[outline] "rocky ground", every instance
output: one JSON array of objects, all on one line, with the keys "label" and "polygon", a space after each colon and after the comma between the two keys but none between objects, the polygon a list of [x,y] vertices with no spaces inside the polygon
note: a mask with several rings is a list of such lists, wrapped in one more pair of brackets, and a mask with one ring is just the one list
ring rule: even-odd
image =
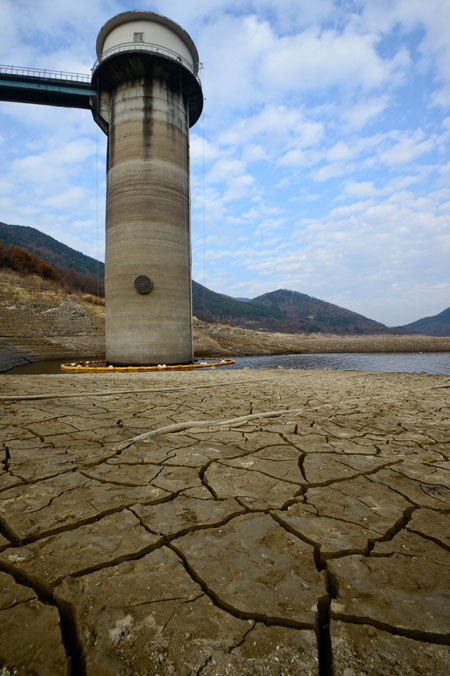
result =
[{"label": "rocky ground", "polygon": [[3,446],[0,452],[0,669],[2,674],[82,675],[323,676],[447,676],[450,672],[450,379],[444,376],[317,371],[215,371],[209,372],[0,377]]},{"label": "rocky ground", "polygon": [[[54,359],[91,358],[104,358],[105,347],[104,332],[104,307],[89,302],[79,295],[66,293],[59,287],[35,277],[24,277],[3,271],[0,275],[0,372],[33,361]],[[392,335],[342,336],[315,334],[281,334],[201,322],[193,318],[193,332],[195,355],[199,358],[205,357],[334,352],[409,352],[450,351],[450,337],[440,338],[415,335]]]}]

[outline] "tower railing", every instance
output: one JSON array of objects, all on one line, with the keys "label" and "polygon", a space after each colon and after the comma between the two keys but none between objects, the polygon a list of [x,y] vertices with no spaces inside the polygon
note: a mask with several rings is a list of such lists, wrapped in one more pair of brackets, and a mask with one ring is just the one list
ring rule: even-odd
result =
[{"label": "tower railing", "polygon": [[160,54],[182,64],[184,66],[194,75],[200,84],[201,84],[197,71],[201,64],[193,64],[188,60],[177,52],[164,46],[157,44],[145,42],[127,42],[116,45],[104,51],[101,56],[97,58],[92,69],[93,71],[105,60],[117,53],[135,51],[142,51]]},{"label": "tower railing", "polygon": [[52,70],[6,65],[0,65],[0,75],[13,75],[25,77],[42,78],[46,78],[66,81],[88,83],[90,84],[91,80],[91,75],[71,72]]},{"label": "tower railing", "polygon": [[[100,63],[116,53],[134,51],[145,51],[160,54],[180,63],[185,67],[196,77],[197,81],[201,84],[200,77],[196,71],[202,64],[193,64],[179,53],[164,46],[152,43],[141,42],[129,42],[114,46],[104,52],[95,62],[92,71],[94,71]],[[91,75],[59,70],[52,70],[40,68],[25,67],[0,64],[0,75],[9,75],[22,77],[41,78],[90,84],[91,82]]]}]

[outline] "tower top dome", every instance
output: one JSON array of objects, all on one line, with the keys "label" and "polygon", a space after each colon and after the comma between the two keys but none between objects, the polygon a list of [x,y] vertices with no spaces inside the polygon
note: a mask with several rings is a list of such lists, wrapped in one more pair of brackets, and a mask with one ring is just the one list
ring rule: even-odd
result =
[{"label": "tower top dome", "polygon": [[175,22],[167,17],[150,11],[134,10],[121,13],[108,20],[101,28],[97,38],[96,47],[97,56],[99,61],[118,52],[139,50],[143,51],[156,52],[160,51],[170,58],[181,61],[197,76],[199,65],[199,56],[194,43],[188,33]]}]

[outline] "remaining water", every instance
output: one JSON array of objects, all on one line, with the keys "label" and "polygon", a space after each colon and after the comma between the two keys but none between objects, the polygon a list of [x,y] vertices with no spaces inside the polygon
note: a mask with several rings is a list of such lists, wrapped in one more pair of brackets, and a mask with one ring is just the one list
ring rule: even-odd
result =
[{"label": "remaining water", "polygon": [[288,369],[313,369],[356,370],[386,372],[424,372],[430,374],[443,374],[450,375],[450,352],[440,353],[343,353],[309,354],[279,355],[271,356],[235,357],[236,365],[222,368],[239,369],[248,367],[253,369],[282,367]]},{"label": "remaining water", "polygon": [[56,360],[47,360],[28,363],[14,368],[5,372],[9,375],[32,374],[61,374],[66,372],[61,370],[61,363],[69,363],[73,360],[67,359],[62,360],[58,359]]},{"label": "remaining water", "polygon": [[[220,368],[227,369],[237,369],[248,368],[255,369],[284,367],[282,368],[305,369],[356,370],[386,372],[424,372],[430,374],[441,374],[450,375],[450,352],[430,353],[342,353],[320,354],[303,354],[245,357],[235,357],[236,365]],[[8,374],[36,374],[67,373],[60,370],[61,360],[37,362],[17,367],[9,371]]]}]

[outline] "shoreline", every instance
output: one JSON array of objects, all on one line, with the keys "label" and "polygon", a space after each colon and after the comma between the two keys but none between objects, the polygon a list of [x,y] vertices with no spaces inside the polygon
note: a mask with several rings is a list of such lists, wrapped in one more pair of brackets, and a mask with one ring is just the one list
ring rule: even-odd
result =
[{"label": "shoreline", "polygon": [[381,334],[344,336],[328,334],[291,334],[264,332],[225,325],[217,325],[206,324],[193,318],[195,355],[201,357],[230,356],[259,356],[291,354],[343,353],[362,352],[372,353],[443,352],[450,351],[450,337],[438,337],[415,334]]},{"label": "shoreline", "polygon": [[[408,336],[319,336],[298,336],[291,334],[265,334],[265,345],[245,344],[228,340],[224,349],[219,352],[213,349],[201,339],[196,341],[195,360],[206,358],[219,359],[231,357],[262,357],[317,354],[396,354],[425,353],[436,354],[450,352],[450,337]],[[6,374],[16,367],[56,360],[66,361],[90,359],[101,360],[105,359],[105,354],[98,351],[86,353],[86,340],[77,351],[76,341],[72,341],[71,352],[55,348],[53,354],[47,350],[45,354],[33,354],[17,350],[12,346],[5,346],[0,343],[0,374]],[[240,331],[251,331],[244,329],[236,329]]]}]

